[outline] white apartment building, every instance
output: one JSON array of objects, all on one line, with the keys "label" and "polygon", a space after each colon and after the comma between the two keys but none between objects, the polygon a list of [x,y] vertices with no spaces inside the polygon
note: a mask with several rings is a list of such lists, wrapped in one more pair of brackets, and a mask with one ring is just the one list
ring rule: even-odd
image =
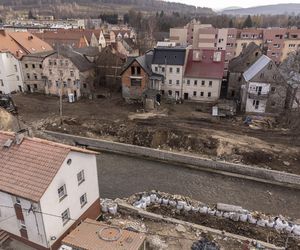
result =
[{"label": "white apartment building", "polygon": [[160,88],[161,90],[162,96],[169,98],[174,98],[176,99],[183,98],[182,90],[183,86],[183,75],[184,67],[185,63],[186,49],[177,47],[167,48],[160,47],[154,49],[154,52],[151,67],[153,73],[157,74],[162,75],[164,79],[161,84]]},{"label": "white apartment building", "polygon": [[24,91],[23,80],[22,70],[21,65],[19,61],[14,55],[9,52],[0,52],[0,94],[8,94],[14,92],[20,91],[22,92]]},{"label": "white apartment building", "polygon": [[208,50],[201,50],[191,49],[187,52],[188,54],[184,73],[183,94],[183,99],[188,100],[199,101],[212,102],[218,100],[220,96],[224,68],[225,54],[225,50],[216,51],[212,49]]},{"label": "white apartment building", "polygon": [[12,133],[0,132],[1,156],[0,169],[1,173],[0,180],[0,228],[5,231],[9,232],[13,237],[36,249],[58,249],[64,236],[69,233],[71,226],[76,225],[82,220],[86,218],[96,219],[100,213],[100,206],[96,157],[95,152],[36,138],[25,137],[21,134],[16,135]]}]

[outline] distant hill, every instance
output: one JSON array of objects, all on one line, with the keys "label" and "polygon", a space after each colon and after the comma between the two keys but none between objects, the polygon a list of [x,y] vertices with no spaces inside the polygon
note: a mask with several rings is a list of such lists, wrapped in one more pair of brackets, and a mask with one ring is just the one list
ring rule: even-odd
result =
[{"label": "distant hill", "polygon": [[232,10],[243,9],[242,7],[235,6],[231,6],[220,10],[221,12],[228,11]]},{"label": "distant hill", "polygon": [[223,10],[222,12],[223,14],[236,15],[255,15],[259,14],[270,15],[291,14],[295,14],[296,15],[300,14],[300,4],[295,4],[289,3],[291,4],[281,4],[271,5],[261,6],[246,8],[235,9],[227,10]]},{"label": "distant hill", "polygon": [[209,8],[201,8],[190,5],[160,0],[0,0],[0,8],[2,6],[7,9],[11,9],[19,12],[33,10],[41,15],[54,15],[62,10],[65,15],[69,17],[89,17],[98,16],[102,13],[115,13],[122,14],[126,13],[131,9],[144,12],[159,12],[163,11],[167,13],[177,12],[182,13],[190,13],[210,15],[215,13]]}]

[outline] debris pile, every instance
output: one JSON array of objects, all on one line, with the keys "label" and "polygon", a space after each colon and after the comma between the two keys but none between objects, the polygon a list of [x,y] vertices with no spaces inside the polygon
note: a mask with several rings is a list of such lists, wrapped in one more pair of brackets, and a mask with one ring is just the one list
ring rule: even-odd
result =
[{"label": "debris pile", "polygon": [[217,245],[216,243],[211,241],[206,238],[204,238],[199,240],[195,242],[194,242],[191,248],[193,250],[218,250],[220,249]]}]

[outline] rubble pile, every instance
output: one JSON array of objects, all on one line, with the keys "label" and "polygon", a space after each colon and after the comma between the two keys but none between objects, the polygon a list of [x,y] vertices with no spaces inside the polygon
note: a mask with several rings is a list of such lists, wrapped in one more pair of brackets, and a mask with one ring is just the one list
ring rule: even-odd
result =
[{"label": "rubble pile", "polygon": [[193,243],[192,247],[190,248],[193,250],[218,250],[220,249],[215,242],[209,241],[209,240],[205,238],[200,240],[199,240]]},{"label": "rubble pile", "polygon": [[167,207],[174,209],[179,212],[181,211],[185,212],[198,213],[213,216],[230,220],[236,222],[242,222],[252,224],[261,227],[271,228],[276,230],[280,232],[291,234],[295,236],[300,236],[300,225],[294,223],[288,220],[282,216],[272,217],[274,216],[268,216],[262,213],[256,212],[251,212],[238,206],[231,205],[219,203],[214,207],[209,206],[192,200],[186,197],[176,195],[172,195],[160,192],[154,191],[137,194],[134,197],[137,199],[131,198],[132,204],[137,208],[145,209],[151,205],[155,205]]}]

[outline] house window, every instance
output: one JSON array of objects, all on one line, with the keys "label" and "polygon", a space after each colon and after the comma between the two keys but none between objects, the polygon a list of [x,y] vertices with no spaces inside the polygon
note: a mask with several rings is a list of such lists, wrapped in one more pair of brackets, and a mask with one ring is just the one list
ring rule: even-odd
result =
[{"label": "house window", "polygon": [[177,68],[176,71],[178,73],[180,73],[180,68]]},{"label": "house window", "polygon": [[87,205],[87,197],[86,193],[84,194],[80,197],[80,204],[82,208],[86,203]]},{"label": "house window", "polygon": [[195,90],[193,93],[194,98],[195,96],[196,98],[197,93]]},{"label": "house window", "polygon": [[209,87],[212,87],[212,81],[209,81]]},{"label": "house window", "polygon": [[66,185],[62,185],[64,186],[61,186],[58,190],[59,201],[63,200],[67,195]]},{"label": "house window", "polygon": [[18,82],[19,80],[19,76],[17,74],[16,79]]},{"label": "house window", "polygon": [[173,72],[173,68],[171,66],[169,69],[170,74],[171,73]]},{"label": "house window", "polygon": [[37,84],[34,84],[34,89],[37,90]]},{"label": "house window", "polygon": [[196,87],[197,83],[197,80],[194,80],[194,84]]},{"label": "house window", "polygon": [[274,92],[276,91],[276,87],[271,87],[271,92],[275,93]]},{"label": "house window", "polygon": [[170,89],[168,92],[169,97],[170,96],[172,96],[172,91]]},{"label": "house window", "polygon": [[62,76],[63,76],[63,71],[61,70],[59,70],[59,75]]},{"label": "house window", "polygon": [[204,96],[204,92],[201,92],[200,95],[202,98]]},{"label": "house window", "polygon": [[30,79],[30,75],[31,74],[27,73],[27,79]]},{"label": "house window", "polygon": [[204,86],[205,85],[205,81],[203,80],[202,79],[201,85]]},{"label": "house window", "polygon": [[42,69],[42,64],[39,64],[39,68]]},{"label": "house window", "polygon": [[142,80],[140,79],[133,79],[135,78],[131,79],[131,86],[140,87],[142,84]]},{"label": "house window", "polygon": [[264,77],[264,73],[261,73],[260,76],[260,78],[263,78]]},{"label": "house window", "polygon": [[172,84],[172,80],[169,80],[169,84],[171,85]]},{"label": "house window", "polygon": [[155,68],[155,72],[158,72],[158,67],[156,66]]},{"label": "house window", "polygon": [[50,59],[49,61],[49,66],[53,65],[52,64],[52,61]]},{"label": "house window", "polygon": [[179,85],[180,83],[180,81],[178,80],[176,80],[176,84]]},{"label": "house window", "polygon": [[208,92],[208,97],[211,97],[211,92]]},{"label": "house window", "polygon": [[65,210],[61,215],[62,221],[64,226],[70,219],[70,215],[69,208]]},{"label": "house window", "polygon": [[272,64],[271,62],[268,66],[268,69],[271,70],[273,65]]},{"label": "house window", "polygon": [[87,84],[85,83],[83,83],[83,88],[86,89],[87,88]]},{"label": "house window", "polygon": [[84,170],[81,170],[77,175],[78,185],[79,185],[85,181],[85,179]]},{"label": "house window", "polygon": [[187,80],[187,85],[190,85],[190,80]]},{"label": "house window", "polygon": [[165,94],[164,90],[161,90],[161,94],[164,95],[165,95]]},{"label": "house window", "polygon": [[14,65],[15,72],[17,72],[18,71],[17,66],[18,65]]},{"label": "house window", "polygon": [[49,69],[49,75],[52,75],[52,69]]},{"label": "house window", "polygon": [[38,79],[37,74],[34,73],[34,79],[37,80]]},{"label": "house window", "polygon": [[57,63],[55,59],[53,63],[55,65],[57,65]]},{"label": "house window", "polygon": [[59,85],[59,81],[56,81],[56,87],[60,86]]},{"label": "house window", "polygon": [[161,68],[162,72],[165,72],[165,68],[163,67]]},{"label": "house window", "polygon": [[141,73],[141,67],[136,67],[137,73],[137,75],[140,75]]},{"label": "house window", "polygon": [[3,80],[1,78],[0,80],[0,85],[3,86],[4,86]]},{"label": "house window", "polygon": [[35,68],[35,64],[32,64],[32,68]]},{"label": "house window", "polygon": [[28,64],[25,64],[25,68],[28,68]]}]

